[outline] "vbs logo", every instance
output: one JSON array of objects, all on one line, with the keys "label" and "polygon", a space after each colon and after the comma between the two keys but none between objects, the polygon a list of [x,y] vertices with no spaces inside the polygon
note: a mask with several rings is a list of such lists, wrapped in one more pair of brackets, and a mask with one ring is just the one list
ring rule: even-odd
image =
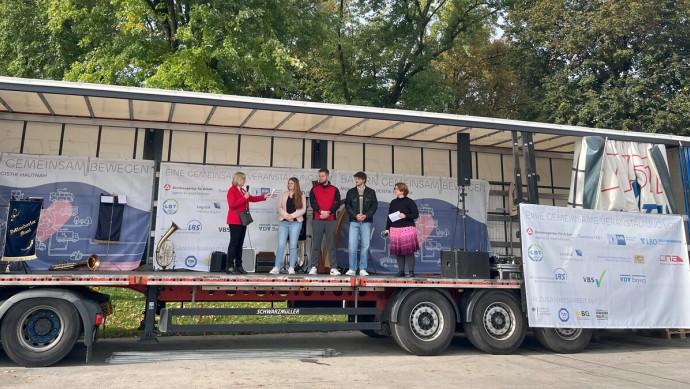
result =
[{"label": "vbs logo", "polygon": [[531,245],[530,245],[528,249],[528,256],[532,261],[539,262],[543,259],[543,251],[540,245],[535,243]]},{"label": "vbs logo", "polygon": [[530,227],[529,226],[526,230],[526,234],[529,236],[532,236],[534,233],[533,229]]},{"label": "vbs logo", "polygon": [[563,322],[567,322],[569,320],[570,316],[569,312],[566,308],[562,308],[558,311],[558,315],[559,319]]},{"label": "vbs logo", "polygon": [[189,255],[191,256],[186,257],[185,261],[185,265],[188,267],[192,268],[196,266],[198,262],[197,258],[195,256]]},{"label": "vbs logo", "polygon": [[554,271],[554,279],[557,281],[566,281],[567,279],[567,274],[565,270],[561,268],[556,268]]},{"label": "vbs logo", "polygon": [[202,225],[200,221],[196,220],[192,220],[188,222],[187,229],[188,231],[199,232],[202,230]]},{"label": "vbs logo", "polygon": [[591,276],[583,276],[583,282],[588,283],[595,283],[598,289],[601,285],[606,272],[606,270],[604,270],[598,279]]},{"label": "vbs logo", "polygon": [[174,199],[166,199],[163,203],[162,208],[164,212],[165,213],[171,215],[176,213],[179,209],[179,203]]}]

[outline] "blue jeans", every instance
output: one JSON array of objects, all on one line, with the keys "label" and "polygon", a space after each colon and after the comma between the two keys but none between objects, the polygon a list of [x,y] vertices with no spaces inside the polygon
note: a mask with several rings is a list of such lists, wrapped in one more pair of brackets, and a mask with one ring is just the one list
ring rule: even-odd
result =
[{"label": "blue jeans", "polygon": [[360,263],[359,270],[367,270],[367,259],[370,243],[372,223],[364,222],[351,221],[349,229],[349,243],[348,247],[349,255],[349,270],[357,270],[357,256],[358,246],[360,246]]},{"label": "blue jeans", "polygon": [[284,249],[289,237],[290,267],[294,268],[297,260],[297,248],[300,231],[301,231],[302,223],[297,221],[289,222],[285,220],[279,221],[278,234],[278,246],[276,252],[275,267],[280,268],[282,267],[284,260]]}]

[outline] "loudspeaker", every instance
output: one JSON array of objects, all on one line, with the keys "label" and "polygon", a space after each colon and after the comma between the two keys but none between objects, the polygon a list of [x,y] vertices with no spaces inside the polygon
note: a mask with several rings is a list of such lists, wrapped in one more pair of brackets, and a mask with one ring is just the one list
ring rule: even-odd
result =
[{"label": "loudspeaker", "polygon": [[468,279],[490,279],[489,252],[471,252],[459,250],[443,250],[441,253],[441,274],[443,278]]},{"label": "loudspeaker", "polygon": [[457,168],[458,186],[469,186],[472,175],[472,162],[470,148],[470,135],[466,133],[457,133]]},{"label": "loudspeaker", "polygon": [[259,252],[256,258],[256,273],[267,273],[274,267],[275,263],[275,252]]},{"label": "loudspeaker", "polygon": [[211,254],[211,259],[209,271],[212,272],[224,272],[226,268],[227,260],[227,253],[216,251]]}]

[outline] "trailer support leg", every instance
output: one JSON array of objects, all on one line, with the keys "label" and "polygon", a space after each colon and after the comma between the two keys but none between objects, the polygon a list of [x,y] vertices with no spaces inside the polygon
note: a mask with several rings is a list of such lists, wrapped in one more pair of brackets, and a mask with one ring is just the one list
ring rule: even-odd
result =
[{"label": "trailer support leg", "polygon": [[157,308],[157,303],[159,292],[158,286],[146,286],[146,301],[144,323],[144,330],[138,342],[144,344],[154,344],[159,342],[155,331],[155,320]]}]

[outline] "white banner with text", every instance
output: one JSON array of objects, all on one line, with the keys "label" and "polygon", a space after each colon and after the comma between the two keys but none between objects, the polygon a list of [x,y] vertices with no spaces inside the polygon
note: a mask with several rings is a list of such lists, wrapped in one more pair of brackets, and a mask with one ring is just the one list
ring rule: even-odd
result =
[{"label": "white banner with text", "polygon": [[589,210],[526,204],[520,204],[522,247],[529,325],[534,327],[601,328],[690,328],[690,274],[684,226],[681,216]]}]

